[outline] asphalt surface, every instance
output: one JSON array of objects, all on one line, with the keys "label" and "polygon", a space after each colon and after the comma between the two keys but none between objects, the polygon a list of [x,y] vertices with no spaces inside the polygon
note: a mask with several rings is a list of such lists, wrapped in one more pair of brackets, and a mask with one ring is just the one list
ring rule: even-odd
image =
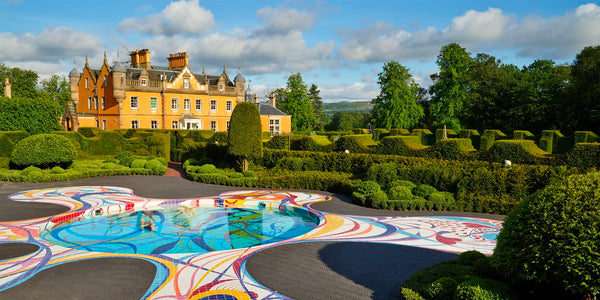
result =
[{"label": "asphalt surface", "polygon": [[[247,269],[254,279],[271,289],[296,299],[398,299],[399,293],[398,288],[402,281],[415,272],[435,263],[455,258],[457,254],[393,245],[340,242],[311,242],[285,245],[266,249],[250,257],[247,263]],[[155,269],[151,263],[142,260],[121,258],[104,258],[59,265],[40,272],[25,282],[0,293],[0,299],[139,299],[149,287],[154,277]],[[67,211],[66,207],[50,204],[19,202],[7,200],[10,194],[32,189],[55,187],[95,185],[130,187],[138,196],[169,199],[211,196],[228,191],[248,188],[201,184],[177,177],[159,176],[119,176],[81,179],[65,182],[41,183],[22,183],[0,182],[0,222],[20,220],[49,216]],[[354,215],[381,216],[454,215],[499,219],[504,216],[484,214],[426,212],[401,212],[364,208],[351,204],[347,196],[318,192],[333,196],[331,201],[316,203],[311,207],[325,212]],[[0,244],[0,260],[20,256],[37,250],[28,244]]]}]

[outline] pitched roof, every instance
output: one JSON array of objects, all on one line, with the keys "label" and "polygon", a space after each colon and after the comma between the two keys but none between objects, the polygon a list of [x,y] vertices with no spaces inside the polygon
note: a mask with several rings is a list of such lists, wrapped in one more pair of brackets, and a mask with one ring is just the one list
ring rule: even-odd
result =
[{"label": "pitched roof", "polygon": [[257,103],[259,110],[260,115],[275,115],[288,116],[285,113],[268,103]]}]

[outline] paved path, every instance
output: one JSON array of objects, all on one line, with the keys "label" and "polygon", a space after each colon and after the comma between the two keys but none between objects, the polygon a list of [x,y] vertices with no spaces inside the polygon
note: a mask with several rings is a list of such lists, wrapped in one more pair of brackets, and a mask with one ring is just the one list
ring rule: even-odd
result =
[{"label": "paved path", "polygon": [[[254,255],[247,261],[247,269],[256,280],[271,289],[293,298],[302,299],[362,299],[366,298],[385,299],[397,298],[397,288],[402,280],[416,271],[434,263],[450,259],[457,255],[443,252],[392,245],[339,242],[314,242],[286,245],[269,248]],[[0,299],[32,299],[42,297],[48,299],[135,299],[142,296],[154,278],[155,270],[153,265],[141,260],[131,259],[104,258],[61,265],[42,271],[25,282],[0,293]],[[124,176],[82,179],[66,182],[33,184],[0,182],[0,222],[21,220],[53,215],[64,212],[66,208],[50,204],[7,201],[7,195],[25,190],[49,187],[90,185],[108,185],[132,188],[138,196],[160,198],[185,198],[211,196],[240,188],[195,183],[177,177],[145,176]],[[371,216],[398,216],[423,214],[375,210],[358,207],[349,203],[347,197],[334,195],[334,200],[313,204],[313,208],[327,212]],[[26,244],[20,245],[0,244],[0,260],[25,254],[34,250]],[[472,216],[488,218],[501,218],[501,216],[478,214]]]}]

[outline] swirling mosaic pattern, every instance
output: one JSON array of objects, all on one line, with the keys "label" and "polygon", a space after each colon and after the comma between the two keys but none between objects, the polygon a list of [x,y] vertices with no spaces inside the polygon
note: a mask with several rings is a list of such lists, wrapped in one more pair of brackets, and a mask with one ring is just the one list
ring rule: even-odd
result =
[{"label": "swirling mosaic pattern", "polygon": [[[214,197],[186,199],[153,199],[136,196],[129,188],[102,186],[84,186],[35,190],[10,195],[11,200],[60,204],[71,208],[68,212],[50,217],[30,220],[0,223],[0,243],[28,243],[38,245],[40,250],[21,257],[0,261],[0,291],[22,283],[40,271],[64,263],[80,260],[109,257],[130,257],[151,261],[157,268],[156,278],[143,298],[162,299],[167,298],[208,299],[281,299],[286,297],[268,289],[252,279],[245,269],[245,262],[254,253],[263,249],[283,244],[316,241],[351,241],[396,244],[458,253],[470,250],[476,250],[490,255],[496,245],[495,238],[501,228],[501,221],[471,218],[449,217],[361,217],[324,213],[310,208],[311,203],[330,200],[327,196],[298,192],[266,191],[239,191],[224,193]],[[277,211],[295,210],[306,213],[306,217],[319,218],[319,225],[311,231],[292,238],[276,241],[270,244],[217,251],[186,253],[171,253],[159,250],[145,254],[135,252],[129,253],[110,253],[97,248],[67,247],[59,242],[53,243],[41,236],[61,226],[87,221],[100,216],[130,215],[142,211],[154,211],[186,207],[264,208]]]}]

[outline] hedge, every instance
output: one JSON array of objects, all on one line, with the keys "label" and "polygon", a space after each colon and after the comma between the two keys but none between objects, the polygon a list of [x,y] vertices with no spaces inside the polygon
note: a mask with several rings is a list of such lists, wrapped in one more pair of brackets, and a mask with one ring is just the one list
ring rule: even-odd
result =
[{"label": "hedge", "polygon": [[412,135],[417,136],[420,138],[421,142],[422,145],[429,146],[434,144],[436,140],[435,136],[430,130],[426,129],[414,129],[412,133]]},{"label": "hedge", "polygon": [[588,131],[576,131],[574,134],[574,142],[575,144],[580,143],[592,143],[597,142],[599,141],[598,137],[594,132]]},{"label": "hedge", "polygon": [[570,166],[576,167],[583,171],[585,171],[591,168],[600,168],[600,143],[577,143],[569,152],[564,155],[564,163]]},{"label": "hedge", "polygon": [[496,140],[500,140],[509,138],[502,131],[498,130],[485,130],[481,138],[480,146],[479,151],[486,151],[490,149],[492,147]]},{"label": "hedge", "polygon": [[523,130],[514,130],[513,133],[513,139],[516,140],[534,140],[535,138],[535,137],[531,132]]},{"label": "hedge", "polygon": [[551,158],[547,157],[551,154],[537,147],[533,140],[524,140],[521,139],[517,140],[502,140],[496,141],[487,154],[488,155],[487,159],[491,161],[500,163],[505,160],[509,160],[513,163],[524,164],[531,164],[548,163]]},{"label": "hedge", "polygon": [[466,138],[471,139],[471,143],[472,145],[475,149],[479,149],[480,147],[481,137],[480,133],[476,130],[470,129],[464,129],[459,132],[459,138],[465,139]]},{"label": "hedge", "polygon": [[377,144],[375,142],[370,134],[364,134],[360,135],[346,135],[339,138],[335,143],[335,147],[336,151],[343,151],[347,150],[352,153],[369,153],[370,151],[369,147],[373,147]]},{"label": "hedge", "polygon": [[472,145],[471,139],[466,139],[451,138],[439,140],[431,147],[427,151],[427,157],[433,158],[444,159],[458,160],[471,159],[475,158],[475,150]]},{"label": "hedge", "polygon": [[407,136],[411,134],[409,130],[405,129],[398,129],[394,128],[389,130],[389,136]]},{"label": "hedge", "polygon": [[428,147],[422,145],[420,137],[416,136],[389,136],[382,139],[376,147],[374,152],[381,154],[397,155],[418,157],[423,156],[427,153],[425,151]]},{"label": "hedge", "polygon": [[569,139],[563,135],[560,131],[556,130],[542,130],[542,136],[539,142],[539,147],[543,150],[549,153],[553,153],[560,154],[565,153],[572,148],[573,144],[572,140]]},{"label": "hedge", "polygon": [[[452,129],[447,128],[446,130],[447,138],[457,138],[459,137],[457,132]],[[443,136],[444,129],[442,127],[441,129],[437,129],[435,133],[436,141],[438,141],[442,140]]]},{"label": "hedge", "polygon": [[0,131],[0,157],[10,158],[14,147],[19,141],[29,136],[29,133],[22,131]]},{"label": "hedge", "polygon": [[14,146],[11,156],[11,162],[19,167],[34,166],[45,168],[53,167],[58,165],[66,167],[70,165],[77,156],[77,152],[76,148],[68,138],[59,135],[51,134],[36,134],[23,139]]}]

